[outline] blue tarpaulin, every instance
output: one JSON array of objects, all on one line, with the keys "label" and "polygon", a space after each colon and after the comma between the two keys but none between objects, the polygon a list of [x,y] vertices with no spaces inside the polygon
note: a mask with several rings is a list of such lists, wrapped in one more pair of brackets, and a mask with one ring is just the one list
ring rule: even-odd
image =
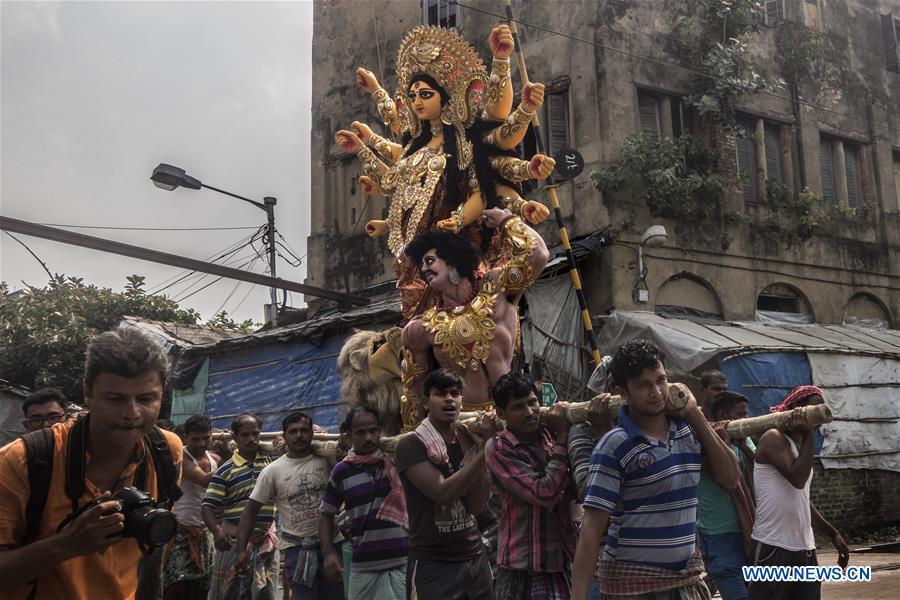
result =
[{"label": "blue tarpaulin", "polygon": [[[812,381],[812,371],[806,353],[798,352],[785,352],[781,353],[756,353],[720,360],[720,370],[727,376],[729,389],[740,393],[749,398],[749,416],[758,416],[770,413],[770,408],[779,404],[794,387],[801,385],[810,385]],[[821,432],[816,430],[815,453],[819,454],[823,441]]]},{"label": "blue tarpaulin", "polygon": [[263,419],[263,431],[281,431],[281,421],[291,410],[301,410],[309,415],[315,424],[323,426],[331,432],[336,432],[342,417],[338,375],[336,367],[337,357],[348,335],[342,333],[325,338],[319,345],[311,342],[275,343],[248,347],[210,356],[209,380],[206,392],[205,414],[212,419],[215,427],[228,428],[235,415],[241,412],[253,413]]}]

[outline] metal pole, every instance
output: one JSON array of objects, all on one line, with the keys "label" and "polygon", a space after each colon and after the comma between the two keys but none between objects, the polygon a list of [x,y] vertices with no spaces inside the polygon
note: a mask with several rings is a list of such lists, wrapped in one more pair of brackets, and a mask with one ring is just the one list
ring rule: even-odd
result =
[{"label": "metal pole", "polygon": [[[265,197],[264,200],[267,216],[268,247],[270,276],[276,278],[276,239],[274,209],[278,199],[272,197]],[[271,322],[273,327],[277,326],[278,311],[277,294],[277,288],[271,286],[270,290],[271,312]]]},{"label": "metal pole", "polygon": [[365,297],[328,290],[291,281],[269,277],[265,275],[207,262],[105,239],[11,218],[0,215],[0,230],[26,235],[114,254],[136,258],[142,260],[210,274],[225,278],[271,287],[334,300],[343,304],[366,306],[371,301]]},{"label": "metal pole", "polygon": [[[552,174],[547,178],[544,188],[549,197],[552,209],[558,225],[560,239],[565,251],[571,279],[578,301],[585,333],[590,345],[592,358],[596,367],[600,365],[601,357],[594,335],[587,302],[582,287],[581,281],[565,224],[561,212],[556,190],[558,186],[555,182]],[[521,78],[524,85],[530,83],[515,20],[514,20],[510,0],[502,0],[504,5],[510,28],[514,41],[515,52]],[[534,129],[538,152],[544,153],[543,141],[540,132],[540,122],[536,111],[531,122]]]}]

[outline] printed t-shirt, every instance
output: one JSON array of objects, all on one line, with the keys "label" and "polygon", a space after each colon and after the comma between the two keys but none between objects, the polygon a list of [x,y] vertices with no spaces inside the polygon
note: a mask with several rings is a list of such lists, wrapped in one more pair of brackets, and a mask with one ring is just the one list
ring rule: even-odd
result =
[{"label": "printed t-shirt", "polygon": [[343,460],[333,468],[320,509],[323,514],[332,515],[337,513],[343,505],[351,520],[351,542],[353,547],[351,569],[355,572],[375,572],[397,567],[407,564],[409,534],[406,529],[394,523],[378,518],[377,513],[391,490],[390,481],[384,470],[383,464],[358,465]]},{"label": "printed t-shirt", "polygon": [[465,561],[479,556],[482,552],[481,535],[474,517],[468,512],[461,497],[448,506],[439,505],[416,488],[406,476],[406,469],[426,461],[440,471],[444,478],[448,478],[461,468],[463,452],[458,442],[447,444],[449,465],[438,465],[430,461],[424,443],[415,435],[409,435],[399,441],[395,454],[396,465],[406,494],[410,528],[410,559],[454,562]]},{"label": "printed t-shirt", "polygon": [[299,538],[318,537],[318,529],[319,507],[327,485],[330,469],[327,459],[312,455],[300,458],[291,458],[287,455],[282,456],[263,469],[249,498],[265,505],[274,501],[279,514],[281,527],[286,536],[282,540],[281,549],[289,548],[300,543],[289,538]]},{"label": "printed t-shirt", "polygon": [[[137,588],[137,564],[144,556],[134,539],[127,538],[109,547],[103,554],[96,552],[62,562],[37,579],[37,599],[82,598],[133,598]],[[20,547],[26,531],[25,509],[30,493],[24,442],[19,439],[0,449],[0,547]],[[58,525],[72,512],[72,504],[64,492],[69,432],[77,421],[73,419],[52,426],[54,445],[53,466],[48,496],[37,539],[44,539],[56,534]],[[121,475],[121,488],[132,484],[135,472],[144,452],[143,444],[137,444],[132,462],[127,465]],[[175,463],[180,468],[183,453],[181,440],[174,433],[162,430]],[[0,598],[7,600],[27,598],[33,586],[28,584],[12,590],[0,581]],[[78,505],[84,506],[102,494],[91,481],[86,479],[84,492]],[[149,457],[146,484],[148,493],[155,497],[157,493],[155,469]]]}]

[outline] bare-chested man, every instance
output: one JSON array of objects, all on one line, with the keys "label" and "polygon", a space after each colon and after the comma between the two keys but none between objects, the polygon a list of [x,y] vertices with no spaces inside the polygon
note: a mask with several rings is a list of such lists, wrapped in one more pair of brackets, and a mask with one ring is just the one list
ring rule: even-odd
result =
[{"label": "bare-chested man", "polygon": [[518,321],[518,302],[523,291],[537,278],[548,261],[549,253],[542,238],[508,210],[493,208],[484,211],[484,222],[488,228],[501,228],[505,240],[510,246],[510,259],[482,276],[478,275],[479,255],[474,246],[464,237],[440,231],[430,231],[420,235],[407,246],[405,252],[419,267],[421,275],[436,294],[436,306],[410,321],[402,333],[404,400],[402,408],[405,428],[412,429],[419,422],[422,392],[422,378],[435,367],[452,369],[463,377],[465,386],[465,410],[487,408],[490,403],[489,388],[503,375],[509,372],[514,351]]}]

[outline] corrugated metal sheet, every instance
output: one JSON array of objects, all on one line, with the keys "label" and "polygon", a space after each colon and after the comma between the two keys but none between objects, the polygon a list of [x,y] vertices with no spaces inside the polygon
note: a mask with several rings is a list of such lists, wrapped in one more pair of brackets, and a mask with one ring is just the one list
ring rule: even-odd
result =
[{"label": "corrugated metal sheet", "polygon": [[205,414],[212,419],[216,427],[228,427],[236,414],[248,412],[258,415],[263,421],[263,431],[281,431],[281,419],[293,410],[302,410],[312,418],[314,423],[336,433],[341,417],[338,373],[336,367],[337,356],[348,334],[344,333],[327,338],[320,343],[276,343],[238,349],[232,352],[216,354],[210,357],[209,377],[206,397]]}]

